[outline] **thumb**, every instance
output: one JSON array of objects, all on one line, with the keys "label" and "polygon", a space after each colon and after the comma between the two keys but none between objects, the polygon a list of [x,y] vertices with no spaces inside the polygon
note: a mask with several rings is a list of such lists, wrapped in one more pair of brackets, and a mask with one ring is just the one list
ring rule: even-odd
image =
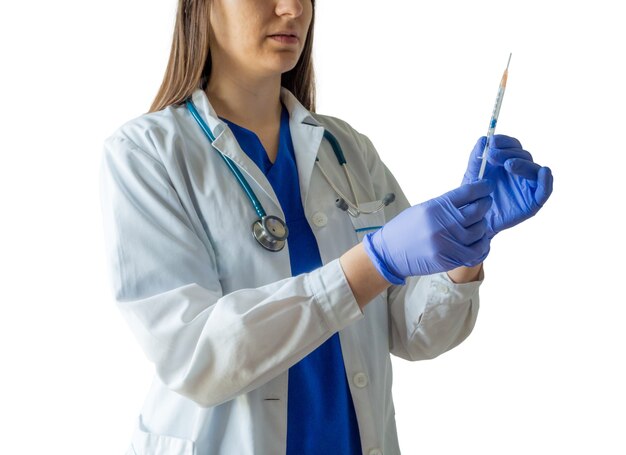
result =
[{"label": "thumb", "polygon": [[471,153],[467,169],[465,176],[466,182],[473,182],[479,179],[478,177],[481,165],[482,157],[486,142],[487,137],[483,136],[478,139]]},{"label": "thumb", "polygon": [[477,200],[487,196],[494,191],[495,187],[494,183],[491,180],[483,179],[476,182],[468,184],[465,184],[453,190],[446,193],[441,196],[448,199],[455,207],[460,208]]}]

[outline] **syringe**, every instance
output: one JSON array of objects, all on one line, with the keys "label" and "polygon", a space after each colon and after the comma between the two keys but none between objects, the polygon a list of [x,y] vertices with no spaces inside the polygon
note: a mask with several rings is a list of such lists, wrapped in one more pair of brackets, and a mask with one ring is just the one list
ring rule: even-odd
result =
[{"label": "syringe", "polygon": [[505,91],[508,74],[508,69],[512,54],[511,52],[503,75],[500,84],[494,108],[489,125],[485,146],[481,157],[482,161],[478,177],[479,180],[483,178],[487,162],[487,155],[490,142],[494,134],[503,98]]}]

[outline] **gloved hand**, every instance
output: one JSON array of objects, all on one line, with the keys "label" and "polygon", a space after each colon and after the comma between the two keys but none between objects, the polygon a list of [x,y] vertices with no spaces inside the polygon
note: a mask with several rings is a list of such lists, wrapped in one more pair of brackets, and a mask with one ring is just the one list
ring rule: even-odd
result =
[{"label": "gloved hand", "polygon": [[[548,199],[552,191],[553,179],[550,169],[534,163],[529,152],[525,151],[517,139],[503,135],[494,135],[489,146],[487,157],[488,162],[483,177],[496,183],[493,195],[493,202],[485,217],[487,221],[489,239],[501,231],[511,227],[535,215]],[[468,167],[465,173],[462,183],[466,184],[477,180],[481,164],[481,157],[485,145],[486,137],[480,137],[470,156]]]},{"label": "gloved hand", "polygon": [[363,240],[365,250],[379,272],[392,284],[404,284],[406,276],[424,275],[451,270],[457,267],[477,265],[485,259],[489,251],[490,240],[486,235],[487,224],[484,217],[493,202],[489,195],[494,189],[493,183],[486,179],[475,183],[464,185],[443,195],[420,204],[407,208],[377,231],[366,235]]}]

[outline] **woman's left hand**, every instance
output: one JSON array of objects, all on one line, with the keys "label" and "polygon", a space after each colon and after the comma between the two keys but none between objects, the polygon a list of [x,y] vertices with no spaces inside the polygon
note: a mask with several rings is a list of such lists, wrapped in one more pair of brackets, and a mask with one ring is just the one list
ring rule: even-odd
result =
[{"label": "woman's left hand", "polygon": [[[548,167],[543,167],[533,162],[531,154],[522,149],[521,143],[515,138],[503,135],[494,135],[491,140],[487,157],[488,161],[483,178],[491,180],[495,183],[495,189],[492,195],[493,203],[485,217],[488,224],[488,236],[492,237],[499,232],[516,225],[536,214],[549,198],[553,187],[553,179],[551,171]],[[481,156],[487,138],[483,136],[479,140],[472,151],[467,169],[463,179],[463,183],[470,183],[477,180],[481,164]]]}]

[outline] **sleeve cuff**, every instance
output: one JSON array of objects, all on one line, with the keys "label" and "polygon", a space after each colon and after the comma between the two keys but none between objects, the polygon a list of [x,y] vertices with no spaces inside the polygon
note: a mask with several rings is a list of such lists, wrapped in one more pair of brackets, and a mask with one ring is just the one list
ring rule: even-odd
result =
[{"label": "sleeve cuff", "polygon": [[315,301],[318,305],[328,326],[335,332],[340,330],[351,323],[364,317],[363,313],[360,308],[348,283],[338,258],[316,270],[308,275],[308,283],[313,294]]},{"label": "sleeve cuff", "polygon": [[479,288],[482,281],[482,271],[479,277],[481,280],[467,283],[456,284],[444,273],[407,278],[407,285],[410,291],[409,300],[416,302],[421,302],[421,304],[412,304],[406,305],[406,319],[412,321],[416,328],[419,325],[425,314],[432,312],[434,308],[448,308],[478,303],[479,292]]},{"label": "sleeve cuff", "polygon": [[452,281],[448,275],[444,272],[430,276],[430,288],[431,300],[437,300],[443,303],[465,302],[475,297],[484,279],[484,271],[481,269],[478,280],[466,283],[456,283]]}]

